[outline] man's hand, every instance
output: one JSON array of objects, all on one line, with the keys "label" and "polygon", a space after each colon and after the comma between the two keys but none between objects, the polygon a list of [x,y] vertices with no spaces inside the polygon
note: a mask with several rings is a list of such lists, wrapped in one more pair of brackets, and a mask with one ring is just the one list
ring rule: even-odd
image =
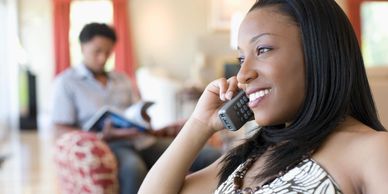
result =
[{"label": "man's hand", "polygon": [[109,120],[107,120],[104,125],[104,127],[102,131],[102,135],[101,139],[108,141],[122,139],[130,139],[135,137],[141,134],[136,128],[114,128],[111,121]]}]

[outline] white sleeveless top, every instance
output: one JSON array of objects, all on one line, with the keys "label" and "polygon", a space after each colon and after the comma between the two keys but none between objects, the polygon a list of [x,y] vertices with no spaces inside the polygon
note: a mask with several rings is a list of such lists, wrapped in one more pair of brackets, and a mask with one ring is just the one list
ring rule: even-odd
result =
[{"label": "white sleeveless top", "polygon": [[[309,158],[302,161],[297,165],[282,176],[278,177],[271,182],[262,186],[261,188],[254,192],[254,194],[277,194],[281,193],[288,194],[342,194],[342,192],[337,184],[331,176],[316,162],[312,159]],[[215,192],[215,194],[232,194],[236,193],[233,187],[233,179],[236,172],[244,166],[241,163],[234,172],[229,176],[227,180],[220,185]]]}]

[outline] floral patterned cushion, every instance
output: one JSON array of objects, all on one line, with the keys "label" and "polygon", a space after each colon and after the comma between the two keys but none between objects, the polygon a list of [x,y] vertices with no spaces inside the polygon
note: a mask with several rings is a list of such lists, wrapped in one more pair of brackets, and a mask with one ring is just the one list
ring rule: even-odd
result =
[{"label": "floral patterned cushion", "polygon": [[117,194],[118,190],[117,169],[117,163],[115,157],[106,143],[98,139],[94,133],[92,133],[81,131],[75,131],[63,135],[57,140],[54,153],[54,158],[59,178],[59,183],[61,191],[61,194]]}]

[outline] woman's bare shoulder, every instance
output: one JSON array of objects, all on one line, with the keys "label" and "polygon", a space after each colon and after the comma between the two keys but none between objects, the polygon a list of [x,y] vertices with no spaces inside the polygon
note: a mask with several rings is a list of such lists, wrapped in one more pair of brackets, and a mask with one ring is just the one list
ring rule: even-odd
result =
[{"label": "woman's bare shoulder", "polygon": [[326,167],[329,172],[340,185],[343,192],[348,193],[371,193],[369,192],[364,192],[367,187],[371,185],[368,181],[375,181],[370,177],[380,177],[388,183],[388,179],[383,177],[388,175],[388,132],[379,132],[369,127],[354,119],[350,119],[347,123],[343,125],[327,139],[315,157],[320,162]]},{"label": "woman's bare shoulder", "polygon": [[345,153],[350,153],[351,158],[359,160],[361,164],[366,164],[362,161],[366,159],[378,158],[377,159],[388,155],[388,132],[384,131],[377,131],[363,124],[358,124],[360,125],[355,125],[351,127],[347,130],[343,132],[342,137],[338,139],[341,140],[343,145],[346,145],[342,151],[347,152]]},{"label": "woman's bare shoulder", "polygon": [[364,124],[359,121],[355,120],[354,118],[350,118],[337,132],[334,136],[337,142],[340,141],[344,144],[349,146],[345,146],[343,151],[347,151],[349,152],[357,148],[357,155],[363,154],[362,150],[366,152],[365,154],[369,154],[371,150],[378,150],[387,146],[388,144],[388,133],[385,131],[377,131]]},{"label": "woman's bare shoulder", "polygon": [[354,165],[354,172],[358,171],[358,178],[360,185],[363,185],[358,189],[363,193],[385,193],[388,189],[388,184],[386,184],[388,181],[388,133],[384,131],[379,132],[369,128],[369,130],[362,130],[361,132],[354,136],[354,140],[349,148],[354,150],[348,150],[351,154],[347,160]]},{"label": "woman's bare shoulder", "polygon": [[361,177],[364,187],[364,193],[386,193],[388,190],[388,137],[388,132],[374,132],[367,135],[363,141],[364,145],[360,145],[359,148],[362,152],[362,156],[359,159],[363,161],[363,165],[359,167],[362,171],[362,177]]},{"label": "woman's bare shoulder", "polygon": [[358,154],[362,157],[375,158],[373,157],[379,158],[385,156],[383,155],[388,155],[388,132],[384,131],[376,131],[372,129],[365,131],[355,136],[354,147],[358,150],[359,150]]}]

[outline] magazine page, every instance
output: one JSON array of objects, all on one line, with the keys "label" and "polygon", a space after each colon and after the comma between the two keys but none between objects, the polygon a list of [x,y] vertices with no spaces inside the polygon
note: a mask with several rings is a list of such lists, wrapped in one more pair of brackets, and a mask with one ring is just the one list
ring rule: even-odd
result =
[{"label": "magazine page", "polygon": [[134,104],[127,108],[124,112],[124,116],[129,120],[130,120],[138,125],[142,126],[145,128],[151,128],[150,123],[150,122],[146,120],[143,116],[143,114],[147,114],[147,109],[154,104],[154,102],[148,101],[141,101]]}]

